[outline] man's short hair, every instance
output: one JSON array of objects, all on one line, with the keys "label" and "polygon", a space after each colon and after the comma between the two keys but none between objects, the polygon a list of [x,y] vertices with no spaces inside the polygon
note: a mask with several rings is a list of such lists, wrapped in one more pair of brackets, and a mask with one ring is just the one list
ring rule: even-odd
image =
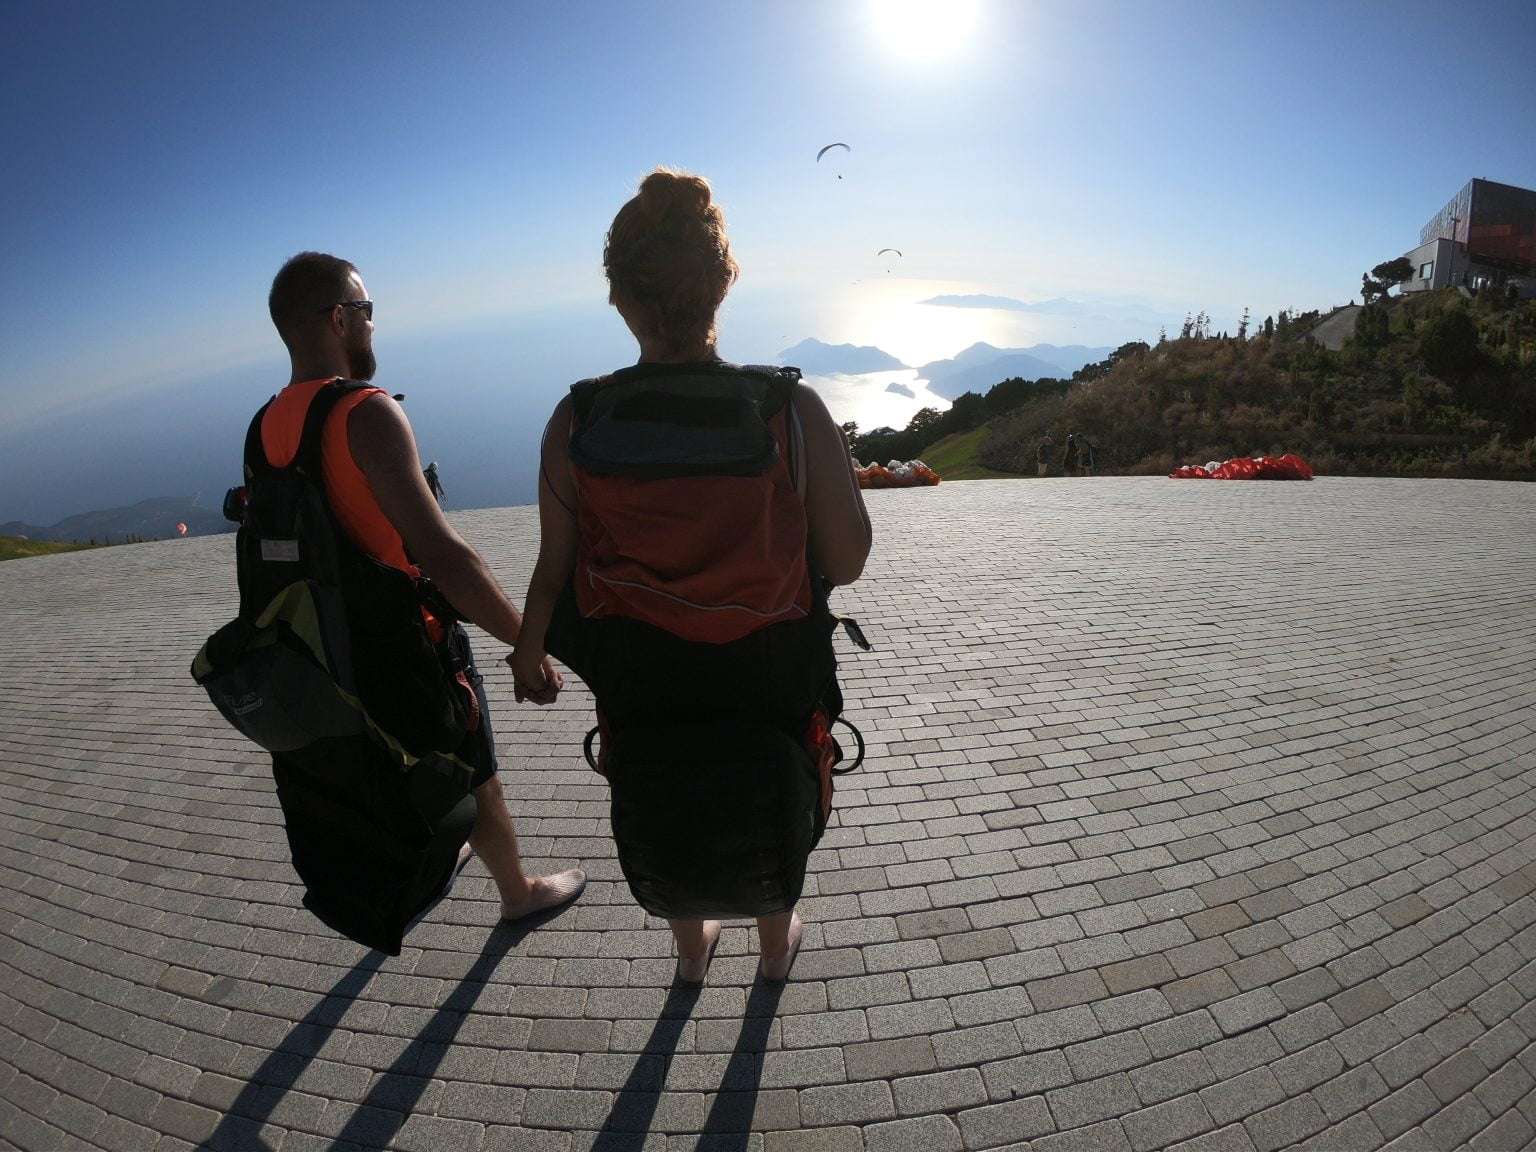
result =
[{"label": "man's short hair", "polygon": [[284,342],[291,347],[298,332],[328,306],[346,299],[350,277],[357,272],[353,263],[325,253],[306,250],[290,258],[274,277],[269,295],[269,310],[272,320]]}]

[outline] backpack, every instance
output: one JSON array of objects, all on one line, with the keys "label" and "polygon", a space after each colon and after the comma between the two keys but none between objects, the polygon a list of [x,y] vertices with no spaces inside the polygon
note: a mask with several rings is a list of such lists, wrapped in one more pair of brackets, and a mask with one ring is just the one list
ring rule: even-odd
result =
[{"label": "backpack", "polygon": [[[578,555],[573,579],[558,601],[546,641],[548,651],[582,677],[596,697],[599,722],[584,743],[588,761],[610,782],[611,816],[622,871],[638,903],[653,915],[674,918],[770,915],[793,907],[803,887],[806,859],[826,829],[841,751],[831,732],[843,709],[832,639],[840,619],[829,610],[826,585],[809,569],[796,428],[791,402],[798,369],[717,364],[641,365],[575,385],[569,454],[577,493]],[[850,620],[849,635],[869,647]]]},{"label": "backpack", "polygon": [[327,418],[344,394],[367,385],[335,380],[316,393],[306,414],[299,449],[288,466],[276,469],[266,458],[259,433],[266,406],[253,419],[246,438],[244,500],[235,492],[225,506],[241,524],[236,539],[240,615],[210,636],[192,662],[191,674],[232,727],[273,755],[273,772],[295,869],[305,886],[304,905],[328,926],[364,945],[398,955],[406,927],[444,891],[476,816],[466,742],[476,738],[483,719],[468,679],[468,644],[454,612],[429,582],[371,559],[339,528],[325,496],[320,467],[321,436]]}]

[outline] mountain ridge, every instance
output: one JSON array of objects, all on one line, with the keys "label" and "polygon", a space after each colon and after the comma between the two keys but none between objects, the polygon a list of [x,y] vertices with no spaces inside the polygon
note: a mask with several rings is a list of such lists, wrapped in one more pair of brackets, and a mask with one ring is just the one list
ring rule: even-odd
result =
[{"label": "mountain ridge", "polygon": [[806,375],[830,375],[837,374],[854,375],[880,371],[902,370],[911,367],[875,346],[859,346],[848,343],[832,345],[811,337],[807,338],[780,352],[777,359],[780,364],[789,364],[799,368]]},{"label": "mountain ridge", "polygon": [[33,525],[22,521],[12,521],[0,524],[0,535],[22,537],[33,540],[83,542],[89,540],[106,543],[120,542],[131,536],[151,539],[177,536],[177,523],[186,523],[189,536],[216,534],[235,530],[219,510],[206,508],[195,497],[174,496],[151,498],[129,505],[74,514],[48,526]]}]

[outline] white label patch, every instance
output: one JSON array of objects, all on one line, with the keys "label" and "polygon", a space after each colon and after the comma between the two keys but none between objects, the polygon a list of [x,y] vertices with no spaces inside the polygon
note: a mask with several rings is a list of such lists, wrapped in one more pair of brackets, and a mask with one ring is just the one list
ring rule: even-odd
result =
[{"label": "white label patch", "polygon": [[292,562],[298,562],[300,558],[298,541],[293,539],[276,539],[262,538],[261,543],[261,557],[263,561]]}]

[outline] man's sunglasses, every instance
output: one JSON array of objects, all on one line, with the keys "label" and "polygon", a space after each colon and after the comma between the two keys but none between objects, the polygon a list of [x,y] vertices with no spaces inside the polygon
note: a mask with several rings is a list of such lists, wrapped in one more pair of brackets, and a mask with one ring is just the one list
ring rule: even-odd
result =
[{"label": "man's sunglasses", "polygon": [[321,313],[329,313],[334,307],[352,308],[361,310],[365,318],[371,321],[373,317],[374,302],[370,300],[359,300],[355,301],[345,301],[326,306],[318,310]]}]

